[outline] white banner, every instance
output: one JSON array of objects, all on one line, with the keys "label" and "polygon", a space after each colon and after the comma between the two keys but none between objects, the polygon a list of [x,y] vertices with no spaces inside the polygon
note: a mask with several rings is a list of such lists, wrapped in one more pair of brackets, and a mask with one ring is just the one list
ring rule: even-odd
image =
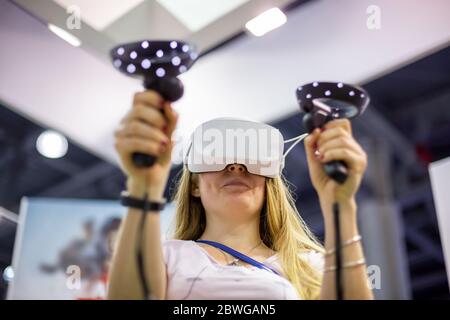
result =
[{"label": "white banner", "polygon": [[450,157],[442,160],[432,163],[429,168],[431,182],[435,206],[439,225],[440,235],[443,250],[446,264],[447,276],[450,288],[450,190]]}]

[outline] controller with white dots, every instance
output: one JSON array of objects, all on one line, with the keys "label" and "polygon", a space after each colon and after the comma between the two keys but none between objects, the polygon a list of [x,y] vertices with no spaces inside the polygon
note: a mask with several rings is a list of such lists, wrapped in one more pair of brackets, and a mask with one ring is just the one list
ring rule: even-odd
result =
[{"label": "controller with white dots", "polygon": [[[185,42],[179,41],[155,41],[145,40],[143,41],[120,45],[114,48],[110,51],[110,55],[115,68],[129,76],[143,78],[143,86],[148,90],[154,90],[159,93],[166,100],[173,102],[181,98],[184,92],[184,88],[182,82],[176,77],[185,72],[191,67],[198,57],[197,53],[194,46]],[[132,156],[134,164],[139,167],[151,167],[156,160],[154,156],[135,152]]]},{"label": "controller with white dots", "polygon": [[[366,91],[361,87],[347,84],[340,82],[313,82],[298,87],[296,91],[296,95],[301,111],[304,112],[303,120],[303,124],[306,130],[310,133],[316,128],[321,128],[329,121],[341,118],[353,118],[364,112],[370,102],[370,98]],[[348,168],[344,161],[332,161],[324,165],[324,170],[332,179],[341,184],[345,182],[348,176]]]}]

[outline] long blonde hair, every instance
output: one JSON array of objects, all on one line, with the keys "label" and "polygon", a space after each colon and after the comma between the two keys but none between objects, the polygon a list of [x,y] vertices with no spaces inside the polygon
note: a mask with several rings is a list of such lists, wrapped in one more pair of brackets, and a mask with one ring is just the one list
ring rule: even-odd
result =
[{"label": "long blonde hair", "polygon": [[[299,253],[310,250],[314,250],[323,253],[323,248],[311,232],[297,211],[287,180],[283,176],[276,178],[266,178],[266,200],[260,215],[260,235],[265,245],[271,249],[277,252],[284,274],[296,289],[298,295],[303,299],[318,299],[321,285],[321,274],[306,261]],[[184,167],[180,177],[176,182],[174,198],[176,205],[173,238],[183,240],[196,240],[202,235],[206,226],[206,217],[204,207],[199,199],[191,195],[192,178],[194,174]]]}]

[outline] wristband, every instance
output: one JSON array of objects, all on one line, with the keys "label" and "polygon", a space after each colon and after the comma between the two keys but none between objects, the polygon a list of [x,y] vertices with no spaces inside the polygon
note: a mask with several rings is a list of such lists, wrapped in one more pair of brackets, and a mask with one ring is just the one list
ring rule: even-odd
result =
[{"label": "wristband", "polygon": [[120,196],[120,202],[123,206],[135,208],[143,210],[146,212],[149,211],[160,211],[164,209],[166,203],[166,199],[162,198],[162,202],[158,202],[150,201],[147,199],[142,199],[131,197],[127,191],[123,191]]}]

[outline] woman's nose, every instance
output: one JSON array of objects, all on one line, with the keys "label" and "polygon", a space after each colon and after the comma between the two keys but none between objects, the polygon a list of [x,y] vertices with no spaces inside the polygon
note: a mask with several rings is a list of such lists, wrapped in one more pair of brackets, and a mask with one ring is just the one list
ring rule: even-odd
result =
[{"label": "woman's nose", "polygon": [[236,164],[231,164],[226,167],[227,171],[232,172],[238,172],[245,173],[246,171],[246,167],[243,165],[235,163]]}]

